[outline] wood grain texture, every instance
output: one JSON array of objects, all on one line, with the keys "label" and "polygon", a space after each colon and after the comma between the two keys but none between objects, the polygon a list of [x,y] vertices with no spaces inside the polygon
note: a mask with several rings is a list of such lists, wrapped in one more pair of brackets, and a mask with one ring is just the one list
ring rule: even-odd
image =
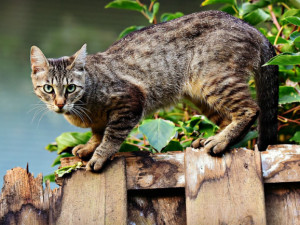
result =
[{"label": "wood grain texture", "polygon": [[267,224],[274,225],[300,225],[300,183],[282,183],[278,184],[265,184],[265,192],[267,219]]},{"label": "wood grain texture", "polygon": [[185,182],[183,166],[184,162],[184,152],[171,152],[173,153],[155,154],[151,155],[135,156],[130,156],[126,157],[127,181],[127,188],[131,190],[132,189],[146,189],[165,188],[169,188],[184,187]]},{"label": "wood grain texture", "polygon": [[[185,187],[184,164],[184,152],[171,152],[167,153],[151,154],[147,152],[130,152],[126,153],[119,153],[115,155],[116,158],[121,157],[126,157],[127,183],[127,190],[140,189],[170,188],[177,187]],[[264,183],[293,182],[300,182],[300,145],[275,145],[269,147],[267,151],[260,152]],[[61,159],[62,166],[69,166],[81,161],[78,157],[67,157]],[[85,165],[87,163],[82,161]]]},{"label": "wood grain texture", "polygon": [[62,187],[63,191],[61,202],[61,209],[60,214],[56,219],[55,224],[69,225],[78,224],[90,224],[88,225],[97,224],[127,224],[127,195],[125,173],[125,162],[123,158],[119,158],[110,163],[109,163],[102,173],[98,174],[83,170],[75,171],[70,178],[65,179]]},{"label": "wood grain texture", "polygon": [[162,225],[166,224],[171,225],[185,225],[186,223],[185,205],[184,190],[183,188],[177,188],[173,189],[166,189],[130,191],[128,193],[128,224],[155,224]]},{"label": "wood grain texture", "polygon": [[259,159],[261,157],[255,156],[258,152],[247,150],[234,150],[230,153],[226,153],[223,157],[213,157],[201,150],[187,148],[185,155],[186,192],[186,202],[187,224],[243,224],[257,224],[261,225],[266,224],[266,220],[264,200],[264,192],[262,180],[262,174]]},{"label": "wood grain texture", "polygon": [[49,215],[53,213],[52,208],[55,197],[54,196],[61,197],[61,193],[58,189],[50,190],[50,186],[47,182],[45,191],[44,192],[42,181],[43,181],[41,173],[36,178],[26,170],[22,168],[13,168],[15,169],[8,170],[6,175],[4,177],[4,184],[1,195],[0,200],[0,224],[23,224],[27,225],[38,224],[49,224]]},{"label": "wood grain texture", "polygon": [[300,182],[300,145],[276,145],[274,146],[269,146],[267,151],[261,152],[262,164],[264,180],[265,183],[293,182]]}]

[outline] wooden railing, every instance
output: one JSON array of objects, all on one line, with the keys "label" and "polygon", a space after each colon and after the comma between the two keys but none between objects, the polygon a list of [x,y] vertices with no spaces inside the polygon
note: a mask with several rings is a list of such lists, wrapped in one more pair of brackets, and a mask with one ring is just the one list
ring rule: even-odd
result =
[{"label": "wooden railing", "polygon": [[[57,189],[51,190],[48,182],[43,189],[41,174],[35,178],[26,170],[17,167],[8,171],[4,178],[4,186],[2,190],[0,201],[0,224],[91,224],[184,224],[258,224],[285,225],[300,224],[300,146],[294,145],[277,145],[269,147],[267,151],[261,152],[244,149],[235,149],[221,157],[213,157],[200,150],[189,148],[184,152],[172,152],[153,155],[145,152],[119,153],[107,164],[102,172],[98,174],[81,169],[59,180],[61,187]],[[62,166],[71,165],[80,160],[75,157],[62,159]]]}]

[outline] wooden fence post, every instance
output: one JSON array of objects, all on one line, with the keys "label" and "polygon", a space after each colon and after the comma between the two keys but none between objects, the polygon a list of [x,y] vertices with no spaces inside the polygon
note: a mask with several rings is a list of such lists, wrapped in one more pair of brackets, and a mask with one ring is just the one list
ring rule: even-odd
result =
[{"label": "wooden fence post", "polygon": [[235,149],[221,157],[212,157],[202,150],[187,148],[185,156],[186,200],[187,225],[227,224],[237,224],[250,225],[254,224],[261,225],[266,224],[266,215],[264,197],[264,192],[261,167],[260,155],[258,151],[242,150]]},{"label": "wooden fence post", "polygon": [[117,158],[106,167],[102,173],[93,173],[89,171],[81,170],[72,174],[72,179],[65,179],[62,187],[63,191],[61,203],[61,209],[59,214],[56,219],[55,224],[67,225],[80,224],[93,225],[91,224],[119,225],[123,225],[127,224],[127,195],[125,171],[125,162],[124,158]]}]

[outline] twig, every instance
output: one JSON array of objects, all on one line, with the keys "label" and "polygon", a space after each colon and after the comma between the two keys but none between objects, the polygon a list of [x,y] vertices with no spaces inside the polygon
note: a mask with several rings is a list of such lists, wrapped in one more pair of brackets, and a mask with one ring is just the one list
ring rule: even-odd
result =
[{"label": "twig", "polygon": [[192,139],[194,138],[190,138],[186,139],[180,142],[181,144],[186,142],[194,140]]},{"label": "twig", "polygon": [[153,2],[152,0],[148,10],[151,11],[154,4],[154,0]]},{"label": "twig", "polygon": [[278,30],[281,30],[281,28],[273,11],[272,5],[269,5],[268,8],[270,12],[272,20]]},{"label": "twig", "polygon": [[291,109],[290,109],[282,114],[283,115],[284,115],[293,111],[295,111],[295,112],[299,110],[300,110],[300,105],[295,107]]},{"label": "twig", "polygon": [[278,120],[280,120],[280,121],[285,123],[290,122],[295,123],[299,125],[300,125],[300,121],[296,120],[292,120],[279,115],[278,116]]},{"label": "twig", "polygon": [[138,147],[140,149],[144,149],[149,151],[151,149],[143,146],[142,146],[132,143],[127,142],[127,144]]},{"label": "twig", "polygon": [[290,7],[284,3],[283,2],[279,3],[287,9],[290,10]]},{"label": "twig", "polygon": [[274,43],[274,45],[276,45],[279,37],[281,33],[283,30],[284,26],[282,26],[276,36]]}]

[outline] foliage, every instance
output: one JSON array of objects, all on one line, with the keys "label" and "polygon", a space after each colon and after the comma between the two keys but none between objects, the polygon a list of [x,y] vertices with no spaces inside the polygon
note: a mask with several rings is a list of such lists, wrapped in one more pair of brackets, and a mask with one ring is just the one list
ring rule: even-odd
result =
[{"label": "foliage", "polygon": [[[235,1],[237,0],[205,0],[201,6],[216,4],[223,6],[219,9],[244,20],[258,29],[265,35],[274,46],[278,55],[265,64],[268,65],[278,65],[280,85],[279,90],[279,113],[278,117],[279,127],[279,141],[283,143],[300,143],[300,121],[299,116],[300,108],[299,104],[300,100],[300,89],[299,85],[300,79],[300,9],[299,11],[300,4],[298,0],[288,0],[290,1],[279,0]],[[130,134],[119,150],[122,152],[127,151],[138,151],[140,150],[153,152],[180,151],[191,145],[192,141],[199,137],[206,138],[215,134],[219,128],[199,112],[194,105],[185,101],[167,110],[160,110],[140,123]],[[107,4],[105,8],[113,8],[129,10],[139,12],[147,19],[150,24],[156,24],[160,4],[155,0],[151,0],[148,6],[142,3],[138,0],[116,0]],[[56,151],[63,154],[58,157],[52,165],[58,164],[60,157],[66,157],[70,155],[71,148],[78,144],[86,143],[92,134],[89,132],[84,134],[78,133],[67,133],[63,134],[56,139],[56,144],[51,144],[46,147],[49,151]],[[250,132],[238,143],[234,147],[241,147],[246,146],[250,149],[256,142],[257,132],[254,125]],[[183,16],[181,12],[174,13],[163,13],[160,17],[160,22],[165,22]],[[133,25],[127,28],[122,31],[119,37],[121,38],[132,32],[143,28],[144,26]],[[250,88],[253,92],[255,83],[252,78],[249,82]],[[62,170],[67,171],[67,167]]]}]

